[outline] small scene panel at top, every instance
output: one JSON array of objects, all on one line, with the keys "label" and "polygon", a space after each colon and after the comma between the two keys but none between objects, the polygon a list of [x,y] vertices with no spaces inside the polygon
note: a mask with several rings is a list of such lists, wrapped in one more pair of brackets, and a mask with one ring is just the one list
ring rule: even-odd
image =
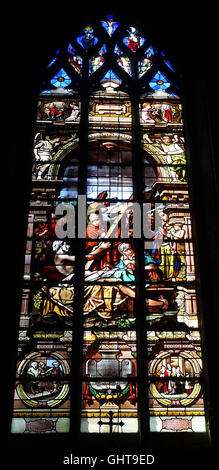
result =
[{"label": "small scene panel at top", "polygon": [[43,98],[41,97],[38,103],[37,114],[37,121],[44,121],[52,123],[70,123],[79,122],[80,114],[80,103],[77,95],[70,98],[59,97],[57,96],[52,98],[50,97],[46,98],[46,97]]},{"label": "small scene panel at top", "polygon": [[182,112],[182,106],[180,102],[163,100],[155,100],[151,101],[144,99],[140,104],[140,121],[142,125],[148,126],[152,126],[154,125],[160,127],[164,127],[174,125],[174,126],[179,125],[183,123]]}]

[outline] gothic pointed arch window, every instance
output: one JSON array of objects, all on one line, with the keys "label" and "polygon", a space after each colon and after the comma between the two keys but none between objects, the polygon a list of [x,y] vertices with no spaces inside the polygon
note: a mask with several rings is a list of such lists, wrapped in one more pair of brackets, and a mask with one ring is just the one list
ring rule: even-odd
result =
[{"label": "gothic pointed arch window", "polygon": [[29,209],[21,311],[19,321],[19,334],[13,416],[11,430],[14,434],[78,433],[83,435],[100,434],[128,434],[206,432],[199,310],[197,306],[196,271],[193,247],[193,224],[190,213],[189,166],[186,154],[179,72],[176,65],[137,25],[124,25],[111,16],[103,20],[84,27],[50,57],[38,102],[33,150],[32,186]]}]

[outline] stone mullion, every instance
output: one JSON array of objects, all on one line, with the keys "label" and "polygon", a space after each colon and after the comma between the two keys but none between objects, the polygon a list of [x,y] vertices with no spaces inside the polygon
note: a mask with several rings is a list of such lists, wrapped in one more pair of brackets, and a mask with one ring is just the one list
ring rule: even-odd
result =
[{"label": "stone mullion", "polygon": [[[76,244],[75,270],[74,273],[74,291],[73,314],[72,366],[72,379],[71,402],[71,434],[78,437],[80,433],[82,380],[82,363],[83,357],[82,353],[83,341],[83,305],[84,295],[83,297],[84,281],[85,253],[85,233],[83,238],[80,234],[80,239],[77,230],[77,238],[72,242]],[[86,87],[81,89],[81,115],[79,131],[78,169],[78,196],[86,195],[87,166],[88,144],[88,101],[89,99]],[[78,200],[78,204],[80,204],[80,197]]]},{"label": "stone mullion", "polygon": [[[146,437],[149,430],[148,402],[147,397],[147,351],[145,299],[145,283],[144,260],[144,241],[142,237],[134,240],[136,259],[136,287],[135,310],[136,319],[137,341],[137,360],[138,382],[139,423],[140,438],[143,445],[146,441]],[[134,194],[134,200],[140,205],[141,211],[141,223],[142,225],[142,220],[144,197],[143,174],[143,163],[141,149],[141,133],[139,117],[139,97],[133,94],[132,99],[132,138],[133,160],[133,172]]]}]

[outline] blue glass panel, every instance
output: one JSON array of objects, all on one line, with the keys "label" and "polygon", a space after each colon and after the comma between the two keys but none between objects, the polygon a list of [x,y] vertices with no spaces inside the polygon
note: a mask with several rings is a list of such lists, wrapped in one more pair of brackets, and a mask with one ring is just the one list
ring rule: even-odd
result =
[{"label": "blue glass panel", "polygon": [[165,76],[159,71],[157,73],[149,83],[150,87],[155,91],[160,90],[164,91],[168,88],[169,88],[171,84]]},{"label": "blue glass panel", "polygon": [[109,80],[108,81],[114,80],[120,83],[121,85],[122,81],[115,73],[112,69],[109,69],[102,79],[101,78],[101,82]]},{"label": "blue glass panel", "polygon": [[169,62],[171,61],[165,60],[164,59],[164,63],[173,71],[175,71],[171,63]]},{"label": "blue glass panel", "polygon": [[[55,64],[55,62],[57,59],[57,57],[54,57],[48,65],[47,67],[49,68],[54,62]],[[59,54],[60,50],[61,49],[57,49],[56,54],[57,56]]]},{"label": "blue glass panel", "polygon": [[67,51],[68,52],[72,54],[74,50],[76,52],[72,45],[69,43],[69,45]]},{"label": "blue glass panel", "polygon": [[53,58],[55,59],[52,59],[50,63],[49,63],[47,67],[49,68],[53,63],[56,63],[54,62],[58,59],[57,58]]},{"label": "blue glass panel", "polygon": [[[166,59],[165,60],[164,58],[164,62],[174,73],[175,71],[170,61]],[[163,52],[161,52],[161,55],[165,58],[165,53]]]},{"label": "blue glass panel", "polygon": [[62,87],[60,88],[64,88],[67,86],[71,83],[71,79],[70,78],[67,74],[63,68],[50,80],[51,84],[57,88]]},{"label": "blue glass panel", "polygon": [[155,51],[153,47],[151,45],[146,51],[144,55],[148,58],[155,54]]},{"label": "blue glass panel", "polygon": [[117,44],[116,44],[114,48],[114,53],[115,53],[120,56],[123,54],[123,53]]}]

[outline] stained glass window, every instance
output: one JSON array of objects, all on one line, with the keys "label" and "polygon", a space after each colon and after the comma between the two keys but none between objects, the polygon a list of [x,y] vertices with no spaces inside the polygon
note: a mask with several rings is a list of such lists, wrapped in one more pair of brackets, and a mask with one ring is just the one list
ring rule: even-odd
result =
[{"label": "stained glass window", "polygon": [[[80,409],[80,425],[76,430],[83,434],[139,433],[143,428],[152,433],[181,432],[204,432],[206,428],[203,379],[203,357],[193,240],[193,221],[191,217],[188,169],[189,164],[185,147],[181,94],[178,77],[172,60],[147,38],[147,33],[136,26],[124,26],[110,15],[98,23],[82,27],[79,35],[70,34],[72,39],[53,55],[39,96],[32,156],[33,165],[20,315],[12,432],[20,434],[69,433],[75,428],[73,407]],[[75,379],[76,357],[81,357],[79,383]]]}]

